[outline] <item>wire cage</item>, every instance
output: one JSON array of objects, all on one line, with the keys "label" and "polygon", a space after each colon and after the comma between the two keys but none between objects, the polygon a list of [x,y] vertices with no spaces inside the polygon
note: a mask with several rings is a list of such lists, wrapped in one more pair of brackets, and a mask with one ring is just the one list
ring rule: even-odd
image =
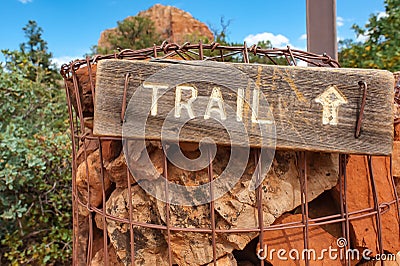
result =
[{"label": "wire cage", "polygon": [[[133,179],[122,154],[123,137],[97,136],[93,135],[94,102],[96,98],[96,68],[99,61],[107,59],[150,60],[157,58],[185,60],[201,60],[225,62],[280,64],[295,66],[299,64],[320,67],[340,67],[339,63],[327,55],[318,55],[294,49],[266,49],[255,46],[224,46],[217,43],[205,44],[179,44],[165,42],[159,45],[139,50],[122,50],[117,53],[78,60],[62,66],[61,71],[65,83],[72,141],[73,231],[73,265],[300,265],[361,265],[372,262],[359,255],[367,249],[372,260],[384,255],[392,261],[399,250],[399,220],[400,214],[398,194],[396,188],[398,181],[392,174],[392,157],[339,154],[314,154],[302,151],[277,153],[274,160],[278,172],[293,168],[297,171],[291,185],[296,194],[287,208],[274,213],[272,202],[283,199],[270,199],[283,183],[279,183],[274,187],[268,179],[252,193],[237,189],[230,194],[235,200],[230,199],[222,203],[217,200],[197,207],[184,207],[158,202],[141,189]],[[170,164],[158,141],[148,141],[146,146],[157,169],[168,180],[178,180],[178,175],[191,176]],[[218,147],[217,156],[209,165],[193,177],[210,181],[217,175],[226,154],[224,147]],[[247,173],[260,175],[261,171],[256,164],[261,151],[252,147]],[[321,256],[321,249],[327,241],[334,252],[334,258]],[[286,250],[286,260],[276,260],[277,252],[272,259],[270,251],[274,248],[276,252],[281,248]],[[325,164],[326,158],[332,163],[331,170],[322,176],[316,174]],[[196,152],[197,147],[186,143],[180,148],[190,155]],[[255,214],[255,219],[248,223],[249,213]],[[245,194],[249,202],[243,204],[244,199],[236,200]],[[138,160],[137,167],[142,171],[141,166]]]}]

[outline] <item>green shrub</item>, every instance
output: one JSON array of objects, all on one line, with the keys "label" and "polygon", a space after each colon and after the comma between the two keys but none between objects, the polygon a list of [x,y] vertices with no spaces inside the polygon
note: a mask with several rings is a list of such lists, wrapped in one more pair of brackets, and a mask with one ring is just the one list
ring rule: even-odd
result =
[{"label": "green shrub", "polygon": [[47,45],[40,37],[41,29],[37,27],[36,23],[30,21],[25,29],[26,34],[28,28],[37,39],[27,44],[33,44],[30,49],[23,49],[23,44],[20,51],[1,51],[7,60],[0,67],[0,221],[1,225],[0,236],[0,264],[21,265],[19,264],[38,265],[70,264],[72,248],[71,236],[72,228],[70,154],[71,149],[68,128],[68,116],[64,90],[57,79],[55,68],[42,60],[52,56],[46,51]]}]

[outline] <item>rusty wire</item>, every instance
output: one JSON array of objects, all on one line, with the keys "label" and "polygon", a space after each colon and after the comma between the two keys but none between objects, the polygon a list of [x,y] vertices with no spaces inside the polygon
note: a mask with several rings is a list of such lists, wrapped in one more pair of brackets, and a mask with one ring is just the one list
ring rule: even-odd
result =
[{"label": "rusty wire", "polygon": [[363,120],[365,107],[366,103],[367,93],[367,83],[364,81],[359,81],[359,84],[360,88],[363,92],[362,100],[361,101],[361,105],[357,120],[356,125],[356,127],[355,138],[359,138],[361,133],[361,128]]},{"label": "rusty wire", "polygon": [[[101,60],[108,59],[146,60],[157,58],[169,58],[177,56],[185,60],[195,60],[222,61],[229,57],[242,54],[245,62],[249,62],[249,54],[256,56],[268,58],[272,64],[278,65],[275,59],[281,57],[285,57],[287,61],[288,65],[297,65],[298,61],[302,61],[312,66],[321,67],[341,67],[338,62],[326,54],[320,55],[295,49],[288,48],[274,48],[266,49],[253,45],[248,48],[245,42],[243,46],[228,46],[217,43],[203,44],[201,43],[191,44],[187,42],[181,45],[164,41],[161,45],[138,50],[125,49],[113,54],[103,55],[96,55],[90,58],[76,60],[68,64],[61,65],[61,73],[64,78],[68,78],[73,71],[89,64],[94,64]],[[205,55],[203,51],[209,51],[211,55]],[[160,53],[164,55],[161,56],[157,55]]]},{"label": "rusty wire", "polygon": [[[342,153],[339,157],[339,181],[340,213],[317,218],[310,218],[308,209],[307,160],[305,152],[298,152],[298,160],[297,164],[300,180],[302,221],[264,226],[262,201],[263,191],[260,185],[256,192],[256,206],[258,210],[258,227],[248,228],[217,229],[215,224],[214,201],[210,202],[210,228],[187,228],[172,226],[170,219],[170,205],[167,201],[165,206],[166,224],[155,224],[132,220],[133,209],[131,199],[128,200],[129,218],[122,218],[111,215],[106,211],[106,199],[104,177],[104,168],[102,154],[102,142],[112,140],[127,141],[127,138],[106,136],[98,137],[85,133],[83,116],[84,117],[77,75],[77,70],[84,67],[88,68],[90,86],[93,101],[95,96],[95,86],[92,76],[92,66],[101,60],[108,59],[149,60],[157,58],[177,58],[187,60],[200,60],[225,61],[233,58],[240,59],[244,63],[251,63],[250,55],[265,58],[272,64],[277,64],[278,58],[285,58],[287,65],[297,66],[300,61],[304,62],[311,66],[322,67],[340,67],[339,63],[327,55],[319,55],[289,48],[281,49],[265,49],[254,45],[249,47],[245,44],[241,46],[225,46],[218,43],[204,44],[200,43],[194,44],[186,43],[182,45],[164,42],[160,45],[138,50],[132,50],[126,49],[110,55],[97,55],[93,57],[74,61],[69,64],[64,64],[61,69],[61,73],[64,78],[67,97],[72,143],[72,188],[74,230],[73,247],[73,264],[78,265],[77,249],[82,248],[77,238],[79,233],[79,222],[78,208],[84,208],[91,214],[101,215],[103,227],[103,234],[104,264],[108,266],[108,246],[107,221],[116,221],[129,225],[130,253],[130,262],[133,266],[135,262],[135,241],[134,228],[139,227],[166,231],[167,235],[168,255],[168,264],[172,266],[173,258],[171,247],[171,235],[174,231],[203,233],[211,235],[211,241],[213,257],[212,263],[216,266],[216,234],[222,234],[255,232],[259,234],[259,244],[262,249],[264,245],[264,235],[271,231],[299,228],[303,230],[304,249],[309,248],[309,228],[311,227],[337,223],[341,224],[343,237],[350,243],[350,221],[367,217],[376,217],[377,232],[380,252],[384,250],[382,243],[381,216],[390,210],[392,205],[396,205],[400,217],[399,199],[395,191],[395,199],[389,202],[378,202],[372,166],[372,157],[367,157],[367,168],[373,192],[374,207],[349,211],[347,204],[347,174],[346,167],[348,155]],[[102,207],[96,207],[91,204],[89,185],[87,189],[88,199],[82,198],[77,189],[76,178],[77,164],[76,159],[79,146],[93,140],[98,141],[101,166],[100,172],[103,197]],[[86,263],[90,264],[92,259],[93,231],[92,215],[89,215],[89,238],[88,238]],[[168,200],[168,161],[164,152],[163,163],[163,170],[166,181],[165,192]],[[400,105],[400,76],[395,89],[395,103]],[[127,176],[128,194],[132,195],[131,174],[127,168]],[[208,171],[209,182],[213,180],[213,164],[211,156]],[[126,74],[123,102],[126,106],[126,89],[130,74]],[[86,168],[86,176],[89,177],[86,146],[83,145]],[[362,118],[358,117],[356,136],[360,133]],[[254,159],[257,165],[261,151],[256,148]],[[73,108],[72,99],[75,95],[77,109]],[[67,81],[72,79],[73,88],[69,88]],[[256,175],[260,178],[260,169],[256,166]],[[366,84],[360,84],[365,86],[363,101],[365,103]],[[213,186],[210,186],[210,194],[213,198]],[[346,265],[350,265],[350,260],[345,260]],[[310,264],[309,260],[305,260],[306,265]],[[395,187],[392,174],[391,175],[393,186]],[[264,265],[264,261],[260,261],[260,265]],[[125,109],[123,104],[122,114]]]}]

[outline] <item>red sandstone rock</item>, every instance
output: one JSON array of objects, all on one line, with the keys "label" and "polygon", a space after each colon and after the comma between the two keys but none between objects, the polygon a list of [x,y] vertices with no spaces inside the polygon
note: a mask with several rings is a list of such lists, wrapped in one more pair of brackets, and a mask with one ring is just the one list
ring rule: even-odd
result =
[{"label": "red sandstone rock", "polygon": [[104,229],[103,224],[103,218],[102,214],[98,213],[97,212],[94,216],[94,220],[95,224],[96,225],[98,229],[102,230]]},{"label": "red sandstone rock", "polygon": [[[153,21],[157,33],[164,39],[170,42],[183,43],[187,41],[197,41],[200,39],[206,38],[211,42],[214,38],[213,34],[207,26],[207,25],[195,19],[191,14],[187,12],[172,6],[164,6],[160,4],[156,4],[149,9],[138,13],[137,16],[146,17]],[[108,36],[115,31],[115,27],[114,29],[108,29],[102,32],[98,44],[99,47],[108,48],[112,48],[108,41]]]},{"label": "red sandstone rock", "polygon": [[[264,236],[264,251],[267,250],[266,254],[259,254],[266,256],[266,260],[274,265],[305,265],[305,261],[302,258],[302,254],[304,249],[303,234],[303,228],[292,228],[294,229],[275,230],[266,232]],[[312,252],[311,254],[310,265],[342,265],[339,256],[339,252],[333,254],[338,254],[338,259],[334,260],[329,258],[329,253],[324,253],[324,256],[321,256],[323,249],[329,250],[329,248],[338,248],[336,244],[337,238],[336,238],[321,228],[320,226],[315,225],[309,227],[309,249],[315,251],[315,258]],[[286,215],[279,219],[273,224],[280,224],[296,222],[301,222],[301,214],[295,215]],[[282,250],[280,257],[277,254],[280,249],[286,250],[284,255]]]},{"label": "red sandstone rock", "polygon": [[[387,266],[399,266],[400,264],[400,251],[396,254],[385,254],[386,256],[386,260],[384,261],[384,265]],[[383,265],[382,261],[371,260],[369,261],[358,264],[360,266],[383,266]],[[388,257],[389,255],[390,257],[390,258]]]},{"label": "red sandstone rock", "polygon": [[[264,192],[263,207],[265,226],[269,225],[284,212],[292,210],[300,204],[300,186],[298,172],[296,166],[296,156],[294,152],[288,152],[278,151],[271,169],[263,184]],[[255,198],[255,191],[248,188],[251,179],[254,172],[254,163],[251,159],[248,166],[239,182],[235,185],[233,189],[215,201],[216,229],[253,228],[258,226],[257,217],[257,210]],[[171,246],[175,261],[180,265],[204,264],[212,261],[213,251],[210,242],[210,234],[177,231],[171,234]],[[320,195],[325,190],[332,188],[337,182],[337,157],[330,154],[323,154],[307,153],[309,165],[309,201]],[[208,203],[194,207],[179,206],[171,205],[170,212],[170,224],[173,226],[187,228],[193,227],[200,228],[207,228],[211,227],[209,215],[210,209]],[[244,248],[257,234],[253,233],[232,234],[217,234],[216,239],[216,254],[218,258],[225,255],[235,249],[239,250]],[[207,168],[194,174],[169,164],[169,181],[190,186],[197,186],[208,182]],[[215,179],[223,171],[229,158],[229,148],[219,147],[213,167]],[[166,223],[165,204],[156,200],[155,203],[162,221]],[[202,194],[195,197],[203,198]],[[192,198],[194,203],[198,198]],[[239,171],[232,168],[232,172]]]},{"label": "red sandstone rock", "polygon": [[92,256],[97,253],[97,252],[103,248],[104,241],[103,232],[103,231],[97,228],[96,227],[94,223],[93,226],[93,235],[92,252]]},{"label": "red sandstone rock", "polygon": [[155,25],[156,31],[160,33],[163,38],[168,40],[171,42],[184,43],[182,42],[188,41],[188,37],[196,38],[202,37],[206,37],[209,41],[213,40],[213,35],[207,26],[207,25],[193,18],[191,14],[178,8],[171,6],[164,6],[160,4],[156,4],[149,9],[145,11],[140,12],[138,16],[151,18]]},{"label": "red sandstone rock", "polygon": [[[347,165],[347,204],[349,212],[361,210],[367,208],[373,208],[374,205],[370,181],[367,170],[367,159],[363,156],[351,155]],[[376,221],[375,216],[370,216],[363,218],[350,221],[351,229],[351,241],[353,246],[360,249],[367,248],[371,250],[373,255],[379,253],[378,245]],[[375,179],[379,203],[394,201],[394,194],[390,174],[389,158],[383,157],[373,157],[373,171]],[[400,250],[399,218],[397,217],[395,205],[392,205],[388,212],[381,214],[382,234],[383,247],[385,251],[395,253]],[[338,202],[339,189],[338,185],[334,190],[336,194],[336,201]]]},{"label": "red sandstone rock", "polygon": [[[89,201],[90,205],[97,207],[102,204],[103,196],[103,188],[106,192],[110,188],[110,184],[111,184],[106,172],[104,172],[104,189],[102,183],[101,166],[99,154],[98,150],[88,156],[86,162],[85,161],[80,164],[77,170],[76,177],[76,182],[78,193],[79,198],[85,204]],[[90,193],[90,197],[89,199],[88,187]]]},{"label": "red sandstone rock", "polygon": [[120,140],[104,140],[101,142],[102,146],[102,154],[103,160],[104,162],[108,162],[116,158],[120,153],[122,148],[122,144]]},{"label": "red sandstone rock", "polygon": [[398,197],[400,197],[400,177],[394,177],[395,184],[397,192]]},{"label": "red sandstone rock", "polygon": [[[298,173],[295,164],[295,152],[278,152],[275,158],[272,169],[264,185],[266,190],[264,208],[266,225],[271,223],[284,212],[293,209],[300,204]],[[250,180],[254,171],[254,164],[251,160],[244,176],[234,189],[216,202],[217,228],[247,228],[257,226],[257,217],[254,192],[247,189]],[[174,261],[180,265],[190,265],[194,263],[206,264],[212,262],[212,248],[210,244],[210,234],[187,232],[173,232],[171,236],[171,245]],[[327,154],[316,154],[308,153],[309,169],[309,199],[312,200],[324,191],[335,185],[337,181],[337,162],[334,156]],[[135,185],[132,189],[132,204],[135,221],[156,223],[161,222],[165,223],[165,204],[152,199]],[[172,205],[170,209],[170,221],[172,226],[191,227],[210,227],[209,212],[209,205],[200,205],[195,208]],[[165,232],[143,228],[139,228],[135,231],[135,235],[142,235],[146,240],[146,245],[158,243],[163,243],[157,250],[139,243],[140,254],[137,259],[148,262],[146,258],[150,255],[157,261],[165,257]],[[107,228],[110,239],[120,259],[127,262],[131,259],[127,245],[121,243],[129,243],[129,231],[126,224],[107,219]],[[244,234],[217,235],[217,254],[218,260],[228,255],[234,249],[242,249],[257,235],[253,233]],[[116,189],[107,201],[107,213],[120,218],[127,218],[128,210],[128,195],[126,187],[124,190]],[[171,181],[187,185],[198,185],[202,182],[207,182],[207,170],[199,171],[194,175],[170,165],[169,172]],[[162,171],[163,157],[160,145],[149,143],[150,157],[158,170],[154,174],[153,178],[158,179]],[[215,176],[222,171],[229,156],[225,155],[225,150],[220,148],[214,166]],[[124,173],[124,159],[122,153],[119,157],[106,166],[107,174],[113,175],[109,165],[113,165],[115,172]],[[136,171],[145,171],[147,175],[152,175],[141,164],[143,154],[138,156],[132,154],[132,164],[136,165]],[[98,227],[102,228],[102,221],[100,216],[96,215],[95,220]],[[122,184],[126,183],[125,177],[121,173],[118,183]],[[290,195],[289,200],[284,199]]]},{"label": "red sandstone rock", "polygon": [[[309,217],[313,219],[335,215],[340,213],[340,207],[336,204],[335,200],[330,192],[331,191],[327,191],[321,195],[317,198],[311,202],[310,202],[308,206],[309,210]],[[320,225],[320,227],[330,234],[337,238],[342,237],[342,228],[341,223],[332,223],[324,225]],[[299,206],[296,213],[301,213],[301,209]]]},{"label": "red sandstone rock", "polygon": [[[229,254],[226,255],[222,257],[217,260],[216,261],[216,266],[236,266],[238,265],[236,261],[236,260],[233,255],[229,253]],[[212,263],[210,263],[206,266],[214,266],[214,265],[213,261]]]},{"label": "red sandstone rock", "polygon": [[[128,153],[130,154],[125,154],[125,157],[128,158],[130,173],[132,174],[136,181],[140,179],[153,180],[158,179],[163,172],[163,168],[164,160],[163,152],[156,142],[148,142],[146,150],[137,151],[134,147],[136,145],[134,141],[130,141],[128,145]],[[155,167],[149,167],[146,162],[147,151],[152,164]]]},{"label": "red sandstone rock", "polygon": [[[77,80],[78,84],[78,88],[81,104],[82,109],[83,117],[93,117],[93,112],[94,110],[92,93],[89,76],[87,67],[82,67],[76,71]],[[76,112],[79,117],[76,93],[74,86],[73,79],[72,77],[66,80],[69,94],[70,96],[71,102]],[[95,85],[96,73],[97,65],[91,65],[93,82]]]},{"label": "red sandstone rock", "polygon": [[77,220],[74,221],[74,235],[77,236],[77,241],[79,248],[80,249],[76,250],[77,254],[77,265],[80,266],[85,266],[87,262],[87,248],[89,236],[89,219],[88,215],[84,216],[82,215],[78,215]]},{"label": "red sandstone rock", "polygon": [[[113,246],[110,244],[108,247],[108,261],[107,265],[120,266],[124,266],[125,264],[120,261]],[[104,250],[103,248],[96,252],[94,256],[95,257],[93,257],[90,265],[93,266],[101,266],[106,265],[104,262]]]},{"label": "red sandstone rock", "polygon": [[86,153],[86,157],[98,149],[99,145],[97,140],[92,140],[86,139],[82,145],[80,146],[76,156],[76,165],[78,166],[83,163],[85,159],[85,155]]},{"label": "red sandstone rock", "polygon": [[182,151],[191,152],[197,151],[199,148],[199,144],[197,143],[184,142],[180,142],[179,145]]},{"label": "red sandstone rock", "polygon": [[[124,188],[128,187],[128,183],[127,176],[128,176],[124,153],[121,153],[117,158],[108,164],[106,166],[106,170],[109,175],[110,180],[115,183],[117,188]],[[134,184],[135,182],[131,176],[131,184]]]},{"label": "red sandstone rock", "polygon": [[393,170],[392,168],[393,174],[394,176],[399,177],[400,177],[400,141],[395,141],[394,144],[392,158],[392,164]]},{"label": "red sandstone rock", "polygon": [[400,123],[396,124],[395,123],[394,130],[394,140],[396,141],[400,141]]},{"label": "red sandstone rock", "polygon": [[[128,189],[115,189],[108,200],[106,205],[107,213],[113,217],[129,219],[129,202],[131,199],[132,209],[132,221],[145,223],[158,224],[159,218],[153,207],[153,203],[150,198],[138,185],[131,186],[131,196],[129,197]],[[134,226],[134,240],[135,244],[134,248],[135,252],[134,257],[136,265],[168,265],[168,260],[167,245],[160,230]],[[130,237],[130,227],[128,223],[124,223],[111,219],[107,219],[107,230],[110,241],[115,250],[118,257],[125,265],[129,265],[131,260]]]},{"label": "red sandstone rock", "polygon": [[93,130],[93,117],[85,117],[84,119],[84,123],[85,127],[91,129],[89,130]]}]

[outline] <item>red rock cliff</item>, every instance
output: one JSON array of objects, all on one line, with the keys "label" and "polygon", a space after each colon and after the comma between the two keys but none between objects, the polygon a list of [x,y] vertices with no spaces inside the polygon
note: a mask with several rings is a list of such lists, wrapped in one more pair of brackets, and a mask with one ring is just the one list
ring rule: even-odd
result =
[{"label": "red rock cliff", "polygon": [[[136,16],[147,17],[153,21],[156,30],[162,37],[164,39],[170,42],[183,43],[186,41],[191,41],[199,39],[200,36],[209,40],[213,40],[214,36],[206,24],[197,20],[189,13],[173,6],[165,6],[160,4],[156,4],[147,10],[139,12]],[[108,29],[102,32],[98,44],[99,47],[110,47],[107,40],[107,36],[116,29],[114,29]]]}]

